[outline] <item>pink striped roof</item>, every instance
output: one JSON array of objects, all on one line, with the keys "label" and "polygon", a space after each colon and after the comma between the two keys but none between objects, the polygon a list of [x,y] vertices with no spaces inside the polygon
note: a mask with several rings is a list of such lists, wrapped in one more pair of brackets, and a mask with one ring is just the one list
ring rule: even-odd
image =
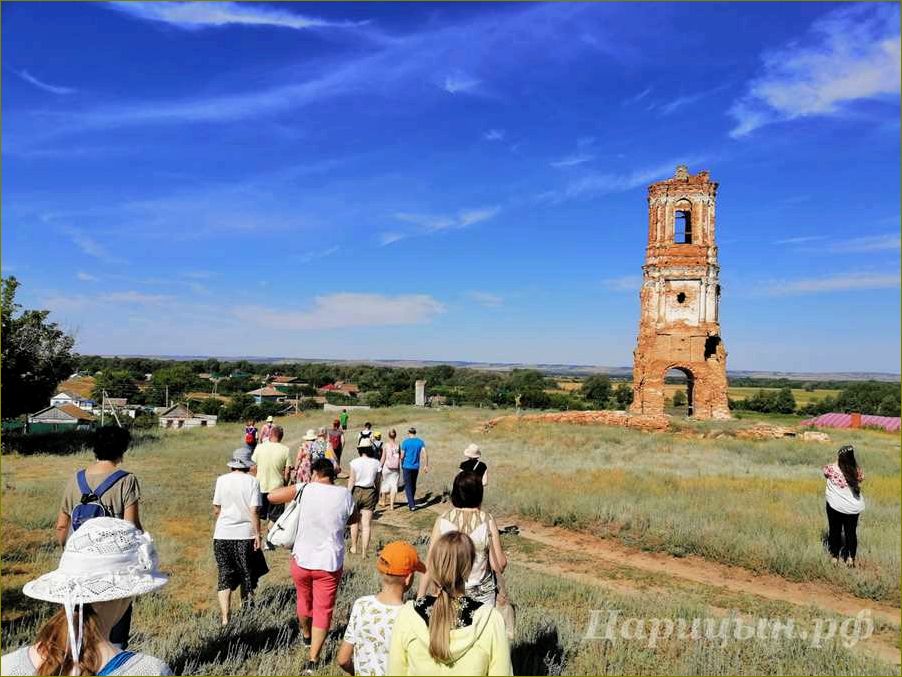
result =
[{"label": "pink striped roof", "polygon": [[[851,428],[851,414],[843,413],[827,413],[814,418],[803,421],[799,425],[806,426],[824,427],[835,428]],[[861,415],[861,427],[880,428],[890,432],[899,432],[902,421],[899,417],[892,417],[869,415]]]}]

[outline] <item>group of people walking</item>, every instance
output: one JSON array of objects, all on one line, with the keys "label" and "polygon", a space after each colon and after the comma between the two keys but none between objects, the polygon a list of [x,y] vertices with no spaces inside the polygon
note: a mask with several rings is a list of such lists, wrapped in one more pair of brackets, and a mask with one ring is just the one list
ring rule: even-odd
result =
[{"label": "group of people walking", "polygon": [[[489,477],[478,446],[470,445],[452,483],[451,507],[436,516],[424,565],[412,544],[397,540],[383,547],[375,560],[381,590],[354,601],[337,658],[338,664],[351,675],[512,674],[509,641],[513,631],[512,611],[504,579],[507,562],[496,521],[482,506]],[[285,432],[271,420],[263,440],[255,430],[254,442],[234,451],[227,463],[228,472],[215,479],[213,549],[218,571],[217,593],[223,625],[231,620],[233,593],[238,590],[242,602],[248,601],[268,568],[264,555],[263,521],[276,521],[285,505],[294,502],[299,524],[291,549],[289,568],[294,583],[301,640],[309,651],[305,674],[311,674],[319,667],[344,569],[346,526],[359,525],[364,553],[368,545],[361,515],[374,507],[375,495],[367,485],[388,468],[404,478],[406,487],[426,465],[425,445],[411,427],[404,445],[377,444],[377,431],[358,437],[358,458],[350,463],[349,486],[336,485],[341,456],[309,447],[310,465],[288,464],[288,449],[281,441]],[[128,649],[133,598],[164,587],[168,577],[160,571],[153,538],[143,528],[140,517],[141,489],[137,478],[120,467],[131,437],[126,429],[106,426],[97,431],[94,444],[95,462],[74,474],[64,491],[56,526],[57,537],[64,550],[58,568],[24,585],[23,594],[61,607],[37,632],[33,642],[1,657],[1,675],[172,675],[164,661]],[[851,445],[840,448],[836,462],[824,466],[829,552],[834,563],[855,566],[857,555],[857,523],[864,506],[861,489],[864,478]],[[327,439],[315,432],[305,443]],[[404,599],[416,585],[416,600]],[[387,462],[396,453],[397,468]]]}]

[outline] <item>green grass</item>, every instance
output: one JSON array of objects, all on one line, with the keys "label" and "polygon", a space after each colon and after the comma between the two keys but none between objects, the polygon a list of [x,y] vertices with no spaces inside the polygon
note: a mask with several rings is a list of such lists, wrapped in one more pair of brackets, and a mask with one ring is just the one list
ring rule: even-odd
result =
[{"label": "green grass", "polygon": [[[432,472],[420,477],[421,492],[446,490],[465,446],[471,441],[479,443],[492,470],[485,507],[515,523],[517,513],[573,529],[606,534],[645,549],[691,553],[800,580],[814,579],[866,598],[899,601],[899,445],[897,437],[868,431],[844,431],[828,445],[786,440],[759,442],[642,433],[615,428],[530,424],[499,427],[486,434],[478,424],[499,412],[471,409],[425,410],[394,408],[369,413],[378,429],[417,427],[427,442]],[[143,521],[157,541],[163,568],[173,574],[170,585],[136,604],[135,647],[163,658],[184,674],[298,674],[305,656],[298,643],[287,551],[269,555],[271,573],[263,580],[258,607],[241,613],[235,625],[224,632],[217,625],[210,502],[215,479],[242,437],[240,424],[173,433],[129,451],[125,465],[141,479]],[[582,641],[590,609],[619,609],[624,616],[688,618],[710,614],[711,605],[739,609],[741,613],[777,612],[757,602],[633,572],[610,572],[610,576],[650,590],[627,594],[515,566],[507,579],[520,611],[514,654],[517,673],[612,674],[898,674],[898,669],[832,643],[818,649],[787,641],[731,643],[723,647],[708,641],[671,641],[652,650],[634,642]],[[3,652],[27,642],[51,608],[21,595],[23,582],[56,566],[60,554],[53,544],[52,527],[63,485],[71,474],[91,460],[86,454],[75,456],[2,457]],[[847,440],[855,444],[865,469],[867,509],[860,527],[862,569],[851,571],[829,568],[819,540],[824,526],[821,468]],[[376,589],[371,563],[350,560],[336,611],[335,629],[342,627],[353,599]],[[412,515],[406,532],[377,523],[375,541],[427,533],[434,517],[426,511]],[[520,537],[506,540],[521,559],[554,561],[555,553]],[[324,421],[321,411],[283,421],[293,448],[306,429]],[[340,636],[335,632],[326,651],[331,661]],[[710,432],[714,424],[693,424]]]}]

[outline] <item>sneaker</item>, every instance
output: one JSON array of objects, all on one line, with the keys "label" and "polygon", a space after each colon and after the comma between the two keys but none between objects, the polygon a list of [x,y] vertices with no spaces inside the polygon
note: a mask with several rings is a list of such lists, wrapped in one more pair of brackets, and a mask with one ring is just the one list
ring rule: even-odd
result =
[{"label": "sneaker", "polygon": [[301,635],[302,642],[304,646],[309,647],[311,644],[311,637],[309,637]]},{"label": "sneaker", "polygon": [[316,671],[317,666],[315,662],[311,660],[308,660],[305,665],[304,669],[301,671],[301,675],[314,675]]}]

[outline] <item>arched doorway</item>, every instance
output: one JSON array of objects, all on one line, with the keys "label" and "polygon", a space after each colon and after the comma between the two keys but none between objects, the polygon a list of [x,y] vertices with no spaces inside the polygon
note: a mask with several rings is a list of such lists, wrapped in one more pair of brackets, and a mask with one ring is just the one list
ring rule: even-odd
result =
[{"label": "arched doorway", "polygon": [[683,415],[687,417],[692,417],[694,413],[694,400],[695,378],[691,371],[687,368],[679,366],[673,366],[666,370],[664,374],[665,404],[665,410],[669,410],[673,415]]}]

